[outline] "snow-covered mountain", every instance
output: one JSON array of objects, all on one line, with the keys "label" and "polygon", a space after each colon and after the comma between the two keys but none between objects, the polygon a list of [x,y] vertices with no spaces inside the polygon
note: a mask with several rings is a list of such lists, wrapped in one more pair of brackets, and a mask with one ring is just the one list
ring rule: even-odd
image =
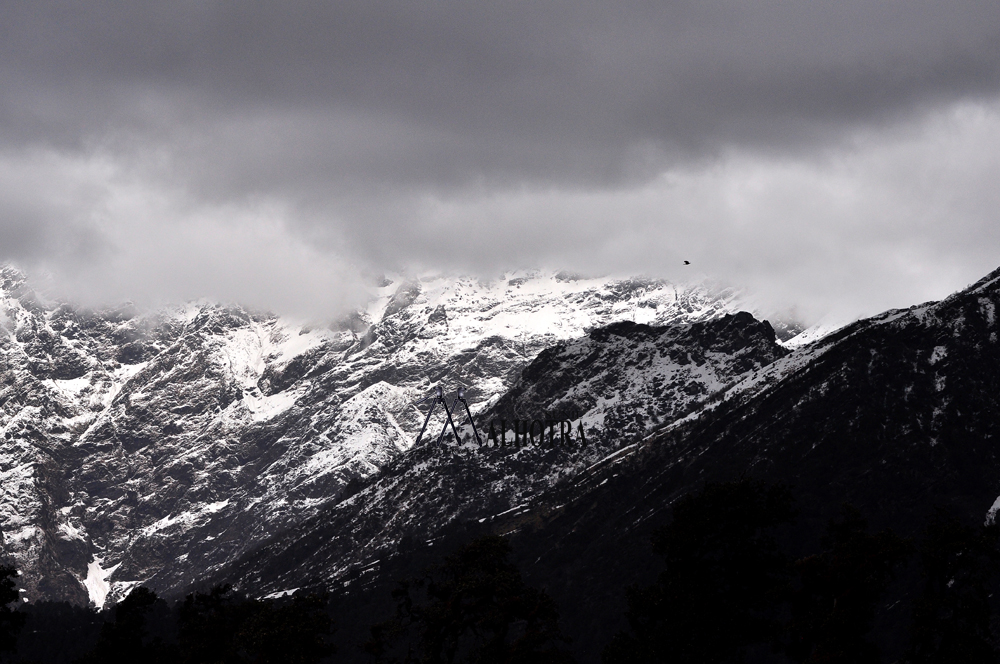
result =
[{"label": "snow-covered mountain", "polygon": [[575,486],[598,466],[627,451],[645,434],[676,419],[725,386],[768,365],[789,352],[777,343],[772,326],[744,312],[704,321],[655,327],[625,321],[592,330],[588,335],[548,348],[523,370],[515,385],[484,414],[482,420],[570,418],[585,425],[586,444],[485,448],[472,444],[423,445],[396,459],[357,492],[326,508],[319,515],[280,535],[221,576],[238,582],[241,589],[258,596],[286,592],[305,585],[335,586],[358,569],[369,569],[408,540],[432,541],[451,525],[513,519],[532,512],[539,500],[548,501]]},{"label": "snow-covered mountain", "polygon": [[[313,586],[336,589],[345,649],[360,652],[349,635],[364,635],[371,622],[392,613],[391,589],[452,546],[481,531],[508,534],[524,575],[555,598],[579,661],[593,661],[623,623],[625,587],[652,582],[662,565],[650,548],[650,532],[667,521],[675,500],[709,482],[748,477],[791,485],[799,515],[789,540],[803,551],[816,550],[827,523],[848,503],[862,511],[874,530],[889,527],[904,537],[918,538],[928,519],[942,509],[972,526],[996,520],[1000,507],[1000,320],[1000,269],[944,300],[886,312],[790,351],[776,343],[770,326],[744,313],[662,328],[619,322],[543,350],[484,416],[534,418],[548,412],[568,413],[605,426],[605,437],[584,448],[510,448],[485,452],[469,445],[422,446],[398,457],[347,497],[269,541],[218,576],[253,594],[273,594]],[[876,619],[887,646],[900,659],[908,637],[909,612],[921,581],[903,570],[879,605]]]},{"label": "snow-covered mountain", "polygon": [[[392,464],[413,446],[423,415],[413,404],[435,385],[466,387],[470,402],[482,414],[497,404],[539,352],[613,323],[679,325],[716,320],[741,308],[740,294],[705,284],[682,286],[646,279],[584,279],[562,273],[518,273],[488,282],[456,277],[382,280],[368,307],[330,326],[315,326],[233,307],[202,302],[146,313],[130,307],[92,311],[41,298],[15,269],[0,271],[0,525],[5,550],[19,566],[26,599],[64,599],[101,605],[141,582],[169,594],[216,574],[261,545],[346,499],[344,491]],[[659,382],[682,381],[695,399],[736,378],[733,368],[717,369],[677,374],[660,373]],[[598,418],[614,411],[610,401],[588,407],[597,446],[589,453],[565,458],[566,467],[552,472],[570,473],[603,446]],[[501,502],[514,500],[552,482],[552,473],[526,474]],[[577,341],[558,352],[585,352]],[[498,476],[513,477],[509,467]]]},{"label": "snow-covered mountain", "polygon": [[[200,584],[227,581],[255,596],[273,596],[316,585],[337,590],[344,634],[365,632],[395,580],[431,560],[430,550],[482,530],[513,535],[519,566],[558,601],[582,659],[599,651],[621,619],[623,586],[646,581],[656,566],[647,539],[678,497],[704,483],[746,475],[793,484],[801,512],[799,542],[814,540],[845,500],[862,509],[876,527],[891,526],[910,536],[943,505],[973,523],[996,518],[1000,498],[1000,457],[992,443],[1000,434],[1000,355],[997,351],[1000,270],[949,298],[861,320],[816,340],[780,340],[773,325],[743,311],[748,304],[734,291],[637,279],[580,279],[562,274],[514,274],[489,282],[441,276],[381,283],[367,308],[326,327],[309,324],[202,302],[154,312],[82,310],[39,298],[14,269],[0,272],[0,453],[0,522],[6,551],[22,571],[25,596],[101,604],[141,582],[171,597]],[[587,445],[482,448],[467,439],[413,445],[425,414],[413,404],[439,384],[449,391],[464,385],[483,434],[490,420],[570,419],[585,426]],[[439,416],[429,427],[432,442],[443,423]]]}]

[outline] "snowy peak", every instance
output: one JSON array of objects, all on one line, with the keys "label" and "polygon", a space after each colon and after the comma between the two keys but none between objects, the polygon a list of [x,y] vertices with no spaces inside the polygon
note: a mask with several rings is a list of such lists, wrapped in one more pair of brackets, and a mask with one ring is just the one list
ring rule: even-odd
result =
[{"label": "snowy peak", "polygon": [[636,440],[658,425],[670,423],[697,404],[746,375],[755,373],[788,353],[777,343],[772,327],[744,312],[690,324],[656,327],[624,321],[594,330],[587,336],[545,349],[522,373],[518,382],[495,406],[491,415],[508,419],[562,418],[583,421],[594,439]]}]

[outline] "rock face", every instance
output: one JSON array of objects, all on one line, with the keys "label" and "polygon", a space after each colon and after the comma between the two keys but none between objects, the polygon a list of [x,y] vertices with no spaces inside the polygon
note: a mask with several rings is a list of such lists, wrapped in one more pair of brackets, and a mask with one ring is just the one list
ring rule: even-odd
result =
[{"label": "rock face", "polygon": [[[972,524],[995,519],[1000,503],[1000,321],[1000,273],[999,269],[972,286],[940,302],[887,312],[788,353],[775,343],[772,328],[743,313],[666,329],[619,322],[543,351],[484,416],[533,417],[550,410],[579,416],[595,428],[592,445],[584,448],[531,448],[481,452],[467,445],[423,446],[395,459],[357,493],[268,542],[222,574],[251,592],[268,593],[313,584],[342,589],[345,633],[352,633],[349,614],[363,614],[402,577],[415,572],[413,560],[430,560],[425,546],[442,547],[461,525],[514,535],[514,549],[530,582],[544,586],[556,600],[580,661],[592,661],[622,624],[625,586],[650,581],[662,564],[650,553],[649,534],[667,520],[674,500],[708,481],[726,481],[745,475],[792,485],[801,517],[794,541],[809,551],[845,501],[859,508],[875,528],[890,526],[903,536],[915,536],[934,510],[942,506]],[[879,619],[890,642],[904,645],[909,595],[920,589],[901,583],[881,606]],[[598,436],[598,423],[615,423]]]},{"label": "rock face", "polygon": [[[15,269],[0,270],[0,528],[5,552],[16,560],[27,599],[63,599],[100,606],[142,582],[169,596],[218,573],[274,537],[361,496],[347,497],[360,483],[400,462],[422,425],[422,413],[412,405],[435,385],[464,386],[478,412],[494,407],[540,350],[615,322],[629,321],[611,336],[645,338],[647,356],[635,362],[652,362],[651,349],[671,342],[654,340],[647,326],[710,322],[738,309],[738,294],[705,286],[679,287],[661,281],[582,279],[571,275],[520,274],[487,283],[453,278],[383,281],[366,308],[329,327],[308,325],[234,307],[197,303],[155,312],[138,312],[132,306],[91,312],[39,297]],[[518,479],[494,504],[499,508],[578,468],[614,442],[596,439],[593,450],[559,457],[567,467]],[[683,379],[694,400],[732,379],[737,368],[693,355]],[[588,425],[597,432],[600,417],[617,417],[628,409],[580,402],[588,408]],[[419,518],[416,486],[399,493],[414,496],[409,512],[383,500],[379,508]],[[663,374],[657,383],[626,389],[627,399],[653,393],[674,379]],[[656,362],[682,362],[682,352],[664,347]],[[670,417],[660,407],[634,432]],[[589,352],[575,340],[558,352]],[[512,476],[505,466],[494,472],[499,481]],[[353,565],[365,552],[360,550],[340,567]],[[434,419],[428,429],[439,430],[443,420]],[[746,366],[769,362],[763,355]]]},{"label": "rock face", "polygon": [[719,389],[787,354],[777,343],[771,326],[742,313],[699,323],[659,327],[623,322],[593,330],[588,336],[557,345],[540,353],[524,370],[512,389],[479,417],[484,429],[493,420],[570,418],[585,427],[585,444],[577,437],[571,444],[549,443],[515,447],[477,446],[467,435],[465,445],[426,443],[391,462],[360,490],[277,538],[218,577],[237,581],[242,590],[255,595],[266,595],[309,585],[333,585],[356,569],[369,568],[405,542],[433,540],[453,524],[514,519],[570,489],[597,463],[663,422],[670,422]]},{"label": "rock face", "polygon": [[594,438],[614,443],[635,440],[657,425],[675,420],[693,406],[739,378],[788,354],[778,343],[770,323],[755,320],[749,313],[742,312],[692,324],[657,327],[623,321],[593,330],[587,337],[561,343],[542,351],[535,360],[524,369],[516,385],[496,403],[489,415],[509,420],[534,418],[581,419]]}]

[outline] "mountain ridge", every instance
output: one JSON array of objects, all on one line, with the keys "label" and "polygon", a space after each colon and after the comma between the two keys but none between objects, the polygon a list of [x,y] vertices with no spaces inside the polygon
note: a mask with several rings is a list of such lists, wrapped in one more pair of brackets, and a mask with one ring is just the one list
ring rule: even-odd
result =
[{"label": "mountain ridge", "polygon": [[[946,508],[966,523],[978,524],[994,515],[1000,494],[1000,454],[994,442],[1000,435],[1000,355],[997,351],[996,307],[1000,302],[1000,269],[944,300],[881,313],[791,352],[782,352],[741,374],[673,421],[632,432],[568,476],[528,493],[524,501],[513,495],[489,515],[484,508],[393,541],[384,533],[403,532],[388,519],[351,516],[353,503],[304,523],[226,570],[225,577],[249,592],[269,594],[314,586],[339,589],[341,600],[360,616],[375,617],[396,579],[415,572],[420,560],[429,560],[431,550],[479,532],[508,534],[528,579],[545,588],[559,604],[581,661],[591,661],[622,623],[625,585],[649,582],[658,563],[649,549],[649,534],[668,519],[671,505],[681,496],[705,484],[746,476],[793,485],[801,515],[794,540],[803,551],[810,550],[845,501],[862,510],[874,528],[891,527],[904,536],[915,536],[937,508]],[[587,341],[565,342],[540,354],[496,405],[497,413],[533,415],[555,405],[588,377],[548,381],[555,359],[574,343],[607,343],[607,366],[625,365],[638,353],[649,330],[619,323],[591,333]],[[413,451],[385,468],[383,477],[359,493],[448,486],[446,491],[423,490],[419,514],[454,513],[454,503],[468,505],[483,477],[469,474],[478,458],[463,464],[456,446]],[[900,596],[893,596],[878,608],[889,648],[898,646],[906,623]],[[364,550],[364,543],[336,541],[354,530],[367,540],[386,537],[383,545],[345,567],[345,550]],[[531,462],[509,471],[531,476],[549,451],[517,451]],[[618,333],[627,328],[636,335],[631,346],[614,348]],[[420,477],[407,477],[407,462],[422,464]],[[585,371],[581,364],[566,363],[568,371]],[[534,405],[535,411],[517,409],[517,403]],[[406,515],[407,505],[389,502]],[[915,592],[904,583],[895,592]]]},{"label": "mountain ridge", "polygon": [[650,279],[590,280],[535,272],[486,283],[466,278],[382,282],[369,306],[326,329],[232,306],[201,302],[144,313],[130,306],[91,311],[40,298],[16,269],[0,271],[0,423],[4,444],[1,466],[0,526],[6,551],[22,571],[26,599],[61,599],[101,605],[143,582],[169,594],[219,569],[268,538],[312,516],[353,483],[376,472],[411,446],[423,417],[410,404],[436,383],[464,384],[476,408],[487,408],[516,378],[521,368],[546,346],[608,322],[639,318],[661,322],[710,319],[737,308],[740,294],[704,285],[680,286]]}]

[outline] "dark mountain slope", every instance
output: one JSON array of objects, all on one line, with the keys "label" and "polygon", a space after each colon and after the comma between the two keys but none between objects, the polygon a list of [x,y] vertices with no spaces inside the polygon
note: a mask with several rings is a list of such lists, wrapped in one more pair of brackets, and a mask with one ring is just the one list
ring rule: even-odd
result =
[{"label": "dark mountain slope", "polygon": [[982,520],[1000,493],[1000,357],[995,310],[1000,302],[1000,274],[998,270],[973,286],[941,302],[889,313],[854,325],[804,351],[809,361],[803,364],[791,357],[763,372],[776,383],[753,395],[741,398],[737,387],[715,411],[652,442],[681,466],[686,479],[746,472],[766,478],[779,479],[796,485],[805,511],[824,517],[844,500],[866,509],[872,519],[910,533],[936,505],[945,504],[971,519]]},{"label": "dark mountain slope", "polygon": [[[497,490],[481,474],[483,456],[470,456],[456,464],[462,448],[420,449],[398,460],[380,479],[355,497],[245,560],[234,572],[246,589],[259,592],[308,581],[364,584],[368,590],[348,596],[345,606],[370,606],[376,596],[386,597],[394,580],[428,557],[423,546],[390,547],[397,534],[410,533],[418,543],[434,533],[425,526],[407,532],[392,521],[416,525],[448,512],[451,516],[435,523],[443,534],[463,522],[514,535],[514,549],[530,583],[545,587],[557,601],[579,657],[594,662],[601,648],[621,625],[625,584],[648,582],[660,568],[649,547],[649,533],[667,520],[670,506],[678,497],[708,481],[725,481],[744,474],[793,485],[801,516],[790,541],[802,550],[812,549],[828,519],[846,502],[859,507],[875,527],[891,526],[904,535],[913,536],[936,507],[944,505],[969,522],[983,522],[1000,492],[1000,456],[995,445],[1000,431],[1000,365],[996,313],[1000,297],[1000,269],[973,286],[940,302],[892,312],[854,324],[830,337],[772,362],[749,365],[741,380],[713,397],[700,409],[554,484],[527,504],[491,519],[480,498]],[[635,326],[628,333],[630,351],[617,357],[584,351],[574,364],[569,345],[541,354],[493,411],[528,415],[535,404],[554,408],[571,401],[577,385],[634,386],[638,381],[624,367],[636,357],[648,331]],[[355,580],[335,563],[354,549],[380,539],[381,572],[374,566]],[[887,599],[879,619],[891,627],[887,642],[899,645],[908,607],[895,601],[910,592],[905,582]],[[509,465],[500,473],[509,478],[555,460],[539,455],[523,467]],[[619,326],[580,341],[581,350],[603,338],[617,344]],[[677,405],[661,395],[654,407]],[[381,516],[373,518],[372,505],[381,503]],[[419,497],[419,507],[411,507],[408,496]],[[686,392],[676,384],[671,396]],[[679,405],[664,416],[684,412]],[[605,380],[617,368],[617,381]]]},{"label": "dark mountain slope", "polygon": [[[541,526],[518,535],[515,546],[535,583],[544,583],[562,607],[580,653],[593,652],[615,632],[624,604],[621,588],[627,583],[647,581],[659,567],[647,544],[650,531],[667,520],[669,507],[676,498],[708,481],[725,481],[744,474],[793,485],[801,515],[792,543],[804,551],[812,548],[826,523],[846,502],[857,506],[876,527],[890,526],[903,535],[913,536],[937,507],[943,506],[970,522],[983,522],[1000,491],[1000,354],[995,313],[1000,296],[999,270],[968,289],[941,302],[888,313],[850,326],[832,337],[790,355],[728,390],[702,412],[670,427],[588,475],[576,501],[540,519]],[[906,617],[882,616],[898,629]],[[905,602],[894,610],[907,611]]]}]

